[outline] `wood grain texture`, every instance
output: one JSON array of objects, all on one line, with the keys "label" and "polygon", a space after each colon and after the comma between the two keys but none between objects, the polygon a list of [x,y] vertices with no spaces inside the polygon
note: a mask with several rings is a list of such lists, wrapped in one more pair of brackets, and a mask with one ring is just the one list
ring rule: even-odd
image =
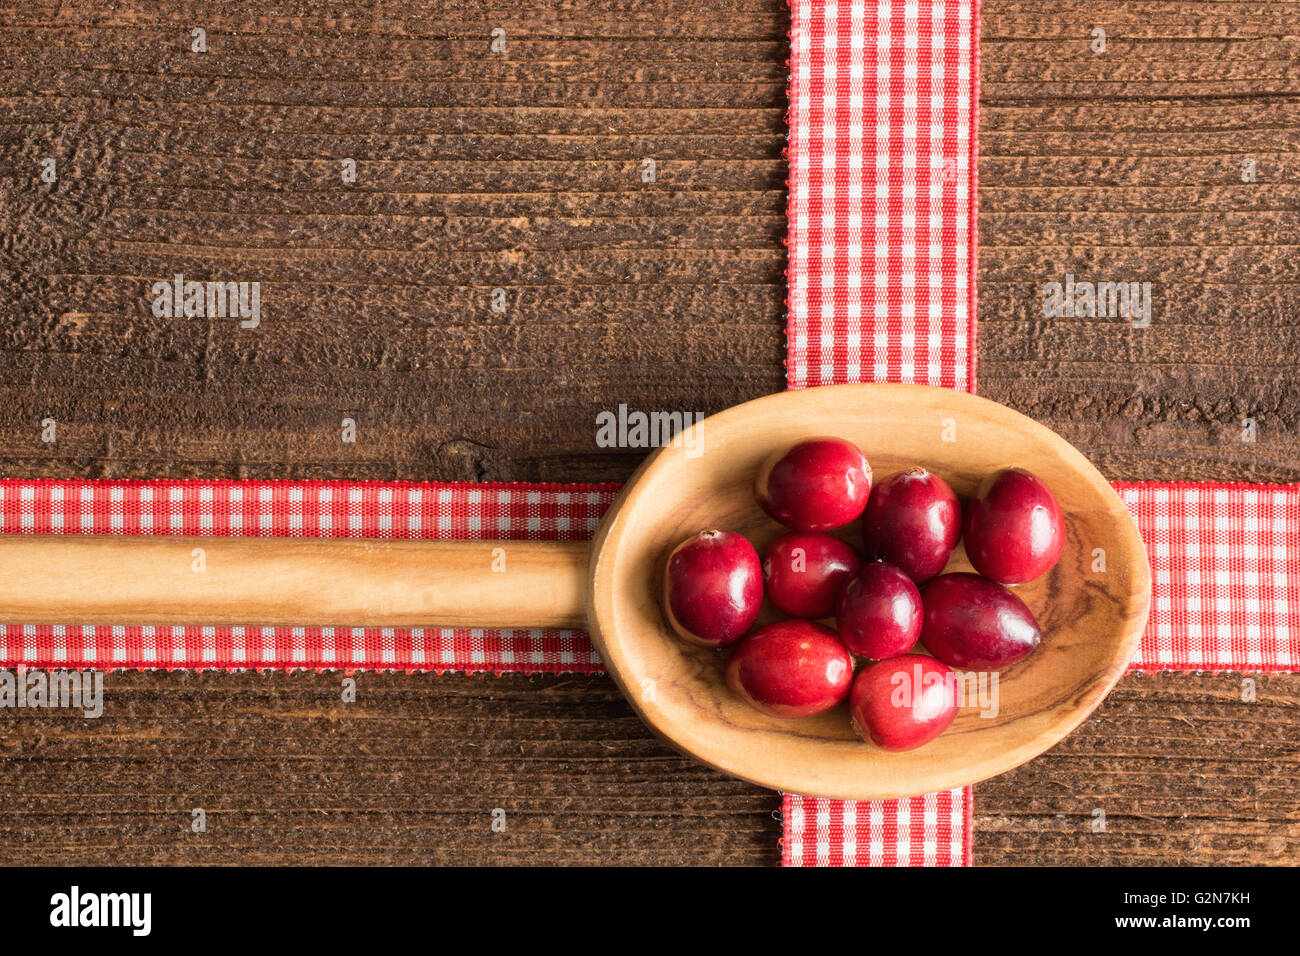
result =
[{"label": "wood grain texture", "polygon": [[1245,702],[1242,674],[1133,674],[1125,677],[1089,721],[1045,756],[975,789],[975,864],[1054,865],[1079,863],[1089,865],[1294,865],[1300,857],[1300,803],[1297,799],[1300,759],[1295,746],[1300,709],[1300,683],[1294,675],[1253,676],[1255,701]]},{"label": "wood grain texture", "polygon": [[[0,3],[0,465],[6,475],[624,480],[642,455],[594,447],[594,412],[617,404],[710,412],[782,387],[783,131],[786,11],[777,0],[559,0],[518,3],[294,3],[56,4]],[[1295,233],[1300,222],[1300,3],[1068,0],[1049,11],[1023,0],[984,0],[982,13],[980,391],[1049,423],[1117,479],[1300,479]],[[609,680],[363,676],[358,704],[341,704],[335,675],[109,675],[109,715],[99,722],[0,710],[0,862],[776,862],[779,831],[772,795],[685,762],[647,734]],[[1045,756],[977,788],[975,863],[1300,862],[1297,677],[1260,677],[1257,703],[1241,703],[1239,675],[1127,675],[1093,718]],[[211,322],[153,319],[146,284],[179,269],[191,277],[263,280],[269,297],[262,335]],[[1127,330],[1119,320],[1043,320],[1039,288],[1069,270],[1084,278],[1152,280],[1158,304],[1150,330]],[[484,56],[491,27],[511,31],[505,59]],[[192,26],[209,30],[207,58],[185,52]],[[39,159],[57,157],[59,183],[40,186]],[[209,807],[209,833],[188,832],[192,807]],[[1107,54],[1087,52],[1093,26],[1109,30]],[[1259,442],[1240,443],[1240,418],[1254,413]],[[508,286],[510,310],[491,314],[487,295]],[[358,444],[339,442],[341,417],[357,419]],[[654,187],[636,175],[645,156],[659,159]],[[1243,153],[1257,159],[1257,183],[1239,181]],[[338,162],[355,157],[360,181],[344,186]],[[38,439],[45,416],[61,422],[54,446]],[[507,833],[490,833],[490,810],[507,808]],[[1090,831],[1095,808],[1107,813],[1107,833]]]},{"label": "wood grain texture", "polygon": [[[505,480],[624,479],[640,455],[597,448],[595,414],[614,405],[708,412],[782,387],[785,11],[771,0],[669,0],[654,7],[584,0],[489,6],[435,1],[346,11],[324,1],[296,4],[291,14],[269,5],[178,3],[103,11],[96,4],[23,4],[0,11],[0,169],[6,250],[0,261],[0,454],[10,475],[186,476]],[[228,319],[156,319],[149,286],[178,272],[193,280],[261,282],[262,325],[249,330]],[[208,53],[189,52],[191,28],[206,29]],[[60,422],[57,443],[40,442],[40,421]],[[44,157],[57,160],[57,183],[38,181]],[[493,28],[506,29],[506,54],[488,51]],[[341,441],[342,418],[356,421],[356,443]],[[342,159],[356,160],[356,183],[342,181]],[[656,182],[642,182],[642,159],[656,161]],[[505,290],[506,312],[491,311],[494,288]]]},{"label": "wood grain texture", "polygon": [[590,551],[586,541],[511,541],[508,554],[493,541],[243,537],[60,535],[0,535],[0,620],[13,623],[193,626],[390,627],[583,628]]},{"label": "wood grain texture", "polygon": [[[1053,6],[1050,17],[1027,0],[992,0],[983,5],[981,54],[979,386],[982,394],[1012,405],[1049,425],[1086,451],[1112,480],[1300,480],[1300,381],[1294,357],[1300,349],[1300,9],[1296,2],[1099,3],[1074,0]],[[1151,281],[1154,304],[1151,327],[1134,330],[1125,319],[1044,318],[1041,287],[1070,273],[1089,281]],[[1094,27],[1108,32],[1105,53],[1090,49]],[[1256,424],[1256,442],[1241,441],[1246,417]],[[1243,182],[1243,159],[1255,160],[1255,182]]]},{"label": "wood grain texture", "polygon": [[[361,675],[355,704],[340,701],[340,676],[299,673],[254,674],[108,674],[105,717],[88,722],[61,712],[0,711],[0,758],[7,784],[0,794],[0,863],[351,863],[776,864],[781,828],[773,794],[701,767],[649,736],[612,681],[597,677],[559,678]],[[1123,678],[1092,718],[1047,755],[976,788],[976,864],[1295,863],[1300,848],[1294,727],[1300,719],[1300,688],[1291,676],[1258,676],[1256,702],[1242,702],[1241,675],[1133,674]],[[207,833],[189,829],[195,807],[207,812]],[[506,810],[506,833],[490,830],[495,808]],[[1098,808],[1105,812],[1105,832],[1092,831]]]},{"label": "wood grain texture", "polygon": [[[191,674],[108,674],[105,717],[89,721],[57,711],[0,711],[0,761],[7,780],[0,797],[0,863],[330,864],[771,864],[779,860],[778,802],[770,792],[740,783],[673,753],[647,733],[612,682],[602,677],[562,678],[360,675],[355,704],[341,702],[341,675],[296,673]],[[206,813],[207,833],[193,833],[190,825],[197,807]],[[493,832],[493,810],[505,810],[505,832]]]}]

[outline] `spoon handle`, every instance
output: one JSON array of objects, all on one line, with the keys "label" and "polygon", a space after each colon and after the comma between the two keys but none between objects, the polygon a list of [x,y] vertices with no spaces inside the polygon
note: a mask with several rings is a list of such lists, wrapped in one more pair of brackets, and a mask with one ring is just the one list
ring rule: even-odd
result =
[{"label": "spoon handle", "polygon": [[424,541],[357,539],[80,535],[0,535],[0,622],[11,624],[52,624],[310,626],[443,626],[561,628],[585,628],[584,599],[587,581],[588,545],[584,542],[487,541]]}]

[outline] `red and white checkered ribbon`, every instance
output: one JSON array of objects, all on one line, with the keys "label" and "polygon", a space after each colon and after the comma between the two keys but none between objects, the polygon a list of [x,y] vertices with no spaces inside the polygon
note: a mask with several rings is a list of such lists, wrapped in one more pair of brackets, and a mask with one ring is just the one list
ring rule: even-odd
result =
[{"label": "red and white checkered ribbon", "polygon": [[975,333],[977,53],[978,11],[973,0],[792,1],[790,35],[787,376],[790,388],[855,381],[911,382],[973,390]]},{"label": "red and white checkered ribbon", "polygon": [[[589,538],[617,491],[613,485],[564,486],[192,481],[126,482],[59,480],[0,480],[0,533],[133,535],[137,534],[575,540]],[[1145,668],[1284,670],[1294,668],[1300,637],[1300,486],[1122,484],[1117,487],[1137,519],[1151,558],[1156,589],[1152,613],[1135,666]],[[84,626],[0,626],[0,666],[214,669],[260,668],[341,668],[450,671],[599,672],[603,669],[585,634],[571,631],[426,628],[271,628]],[[849,802],[785,795],[783,861],[791,865],[958,865],[969,862],[972,797],[969,787],[901,800]]]},{"label": "red and white checkered ribbon", "polygon": [[[859,381],[919,382],[974,391],[978,57],[978,4],[969,0],[864,3],[791,0],[788,382],[791,387]],[[1300,486],[1145,484],[1117,485],[1146,542],[1153,573],[1153,607],[1134,667],[1143,669],[1292,670],[1300,653]],[[858,803],[791,796],[785,797],[783,861],[797,865],[959,865],[970,861],[971,828],[953,824],[960,807],[969,821],[971,790],[965,788],[903,800]]]},{"label": "red and white checkered ribbon", "polygon": [[1144,670],[1212,670],[1291,671],[1300,663],[1300,485],[1116,483],[1116,489],[1132,511],[1145,542],[1152,571],[1153,595],[1148,625],[1132,667]]},{"label": "red and white checkered ribbon", "polygon": [[[787,376],[789,388],[860,381],[914,382],[974,391],[975,377],[976,164],[978,77],[978,0],[896,0],[835,2],[791,0],[789,133]],[[783,813],[783,862],[789,865],[968,865],[972,793],[968,787],[901,800],[854,802],[786,795]]]},{"label": "red and white checkered ribbon", "polygon": [[[614,485],[498,485],[314,482],[0,480],[0,533],[56,534],[266,536],[342,538],[578,540],[589,539],[618,490]],[[341,668],[445,671],[600,672],[604,669],[586,634],[569,630],[445,628],[167,627],[68,625],[57,626],[0,625],[0,664],[67,667],[195,669],[290,668]]]},{"label": "red and white checkered ribbon", "polygon": [[784,794],[782,810],[785,835],[782,844],[782,864],[790,866],[949,866],[970,864],[972,814],[973,806],[970,786],[903,799],[853,802]]}]

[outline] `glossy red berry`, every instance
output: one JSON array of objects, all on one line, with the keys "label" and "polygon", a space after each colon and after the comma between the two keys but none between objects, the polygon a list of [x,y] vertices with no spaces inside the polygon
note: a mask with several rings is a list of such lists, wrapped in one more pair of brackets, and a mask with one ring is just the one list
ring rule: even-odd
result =
[{"label": "glossy red berry", "polygon": [[883,560],[900,568],[920,586],[942,571],[961,535],[961,506],[956,496],[944,480],[923,468],[917,467],[889,476],[875,487],[863,515],[864,550],[868,559]]},{"label": "glossy red berry", "polygon": [[952,722],[958,710],[958,691],[954,673],[941,662],[925,655],[909,654],[870,664],[859,673],[852,687],[850,706],[853,722],[861,736],[886,750],[899,751],[914,749],[938,737]]},{"label": "glossy red berry", "polygon": [[814,438],[773,453],[760,468],[755,484],[755,496],[759,504],[773,519],[794,530],[827,531],[849,524],[862,513],[871,491],[871,469],[864,455],[852,442],[838,438]]},{"label": "glossy red berry", "polygon": [[1052,568],[1060,558],[1065,538],[1063,515],[1058,502],[1046,484],[1030,473],[1021,469],[1009,469],[989,477],[981,486],[975,499],[968,506],[965,522],[965,543],[967,555],[973,567],[983,575],[1004,584],[1017,584],[1034,580]]},{"label": "glossy red berry", "polygon": [[711,530],[698,533],[679,544],[669,556],[665,570],[663,602],[667,619],[678,635],[694,643],[715,648],[738,642],[753,625],[760,611],[763,597],[762,571],[757,551],[744,536],[730,531]]},{"label": "glossy red berry", "polygon": [[893,565],[881,562],[868,562],[849,578],[839,597],[836,613],[836,625],[840,638],[852,653],[875,659],[895,657],[911,650],[920,636],[922,624],[922,603],[919,591],[909,576]]},{"label": "glossy red berry", "polygon": [[833,615],[837,597],[844,583],[861,564],[861,560],[850,545],[829,533],[792,531],[780,536],[769,546],[763,561],[765,592],[772,604],[785,614],[795,617],[815,619]]},{"label": "glossy red berry", "polygon": [[849,692],[853,677],[852,659],[832,630],[814,622],[801,620],[786,620],[757,629],[736,647],[726,667],[726,679],[733,692],[759,710],[772,716],[787,718],[805,717],[825,712],[843,701]]},{"label": "glossy red berry", "polygon": [[953,667],[971,670],[996,670],[1021,660],[1036,648],[1041,638],[1040,628],[1032,613],[1021,599],[1001,584],[972,573],[954,573],[940,576],[924,587],[921,593],[924,612],[921,643],[936,657]]}]

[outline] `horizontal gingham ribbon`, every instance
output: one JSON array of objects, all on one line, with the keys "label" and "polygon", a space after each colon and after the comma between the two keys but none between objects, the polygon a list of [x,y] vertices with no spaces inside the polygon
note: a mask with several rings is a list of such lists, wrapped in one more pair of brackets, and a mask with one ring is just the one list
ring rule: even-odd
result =
[{"label": "horizontal gingham ribbon", "polygon": [[1132,667],[1143,670],[1190,670],[1272,672],[1295,670],[1300,660],[1300,485],[1116,483],[1115,487],[1132,512],[1144,540],[1152,571],[1153,595],[1147,627]]},{"label": "horizontal gingham ribbon", "polygon": [[[617,492],[616,485],[505,485],[344,482],[0,480],[0,534],[176,535],[488,540],[588,540]],[[1120,483],[1115,486],[1134,514],[1151,562],[1155,592],[1150,618],[1133,666],[1142,669],[1285,671],[1295,669],[1300,639],[1300,486]],[[163,669],[348,668],[404,671],[599,672],[604,669],[587,636],[580,631],[531,629],[81,626],[72,621],[65,625],[0,625],[0,665]]]},{"label": "horizontal gingham ribbon", "polygon": [[[252,536],[490,540],[586,540],[617,493],[617,485],[418,484],[365,482],[0,480],[0,533]],[[190,669],[337,668],[446,671],[599,672],[604,669],[586,634],[572,630],[444,628],[195,627],[80,626],[73,622],[60,626],[0,625],[0,664],[73,667]]]}]

